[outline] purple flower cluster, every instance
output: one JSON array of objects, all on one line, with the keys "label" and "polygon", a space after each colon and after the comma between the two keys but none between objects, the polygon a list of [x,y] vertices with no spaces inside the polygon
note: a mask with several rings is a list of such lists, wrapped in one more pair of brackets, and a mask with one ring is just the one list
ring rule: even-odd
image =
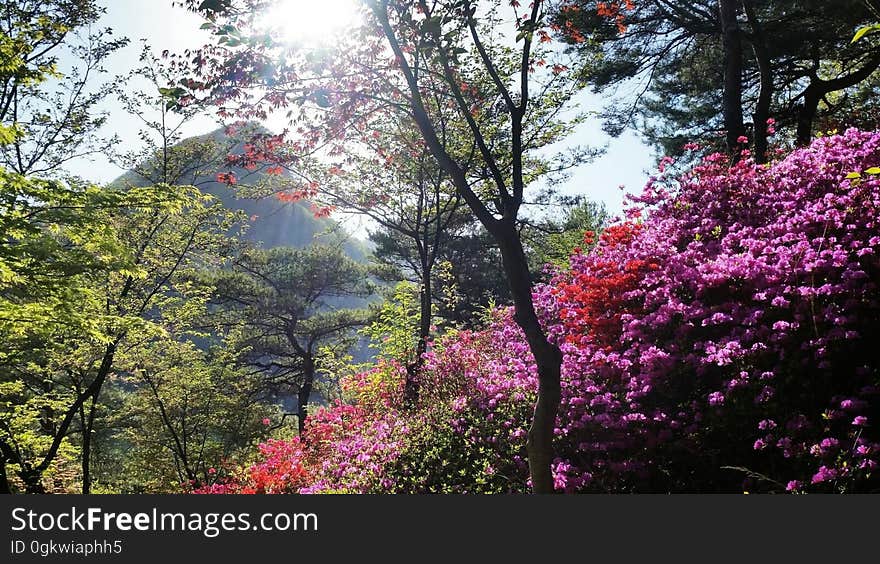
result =
[{"label": "purple flower cluster", "polygon": [[[564,398],[557,432],[566,470],[578,489],[588,474],[599,489],[690,490],[737,488],[742,476],[721,467],[744,468],[769,478],[761,487],[773,488],[777,484],[856,490],[878,485],[872,474],[880,460],[875,423],[878,415],[878,339],[880,301],[880,177],[866,172],[880,164],[880,134],[854,131],[820,140],[767,167],[745,160],[731,167],[717,154],[680,178],[653,178],[641,196],[633,197],[629,217],[641,215],[644,221],[628,244],[600,245],[591,253],[572,256],[571,269],[535,293],[551,335],[564,350]],[[610,264],[651,264],[635,288],[625,288],[613,347],[588,328],[572,337],[571,324],[560,319],[559,312],[576,310],[571,303],[561,303],[557,287]]]}]

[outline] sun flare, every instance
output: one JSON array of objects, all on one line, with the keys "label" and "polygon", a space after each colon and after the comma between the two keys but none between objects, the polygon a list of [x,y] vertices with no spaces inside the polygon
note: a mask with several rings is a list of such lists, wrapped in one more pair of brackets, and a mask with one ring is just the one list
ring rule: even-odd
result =
[{"label": "sun flare", "polygon": [[283,40],[295,43],[323,43],[331,41],[342,32],[358,23],[360,16],[357,0],[279,0],[275,5],[267,10],[263,20],[263,25],[276,31]]}]

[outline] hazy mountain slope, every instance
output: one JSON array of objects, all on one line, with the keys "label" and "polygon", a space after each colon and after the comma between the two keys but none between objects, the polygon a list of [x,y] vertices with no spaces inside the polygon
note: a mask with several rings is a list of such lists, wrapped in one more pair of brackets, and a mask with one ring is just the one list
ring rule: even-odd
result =
[{"label": "hazy mountain slope", "polygon": [[[225,164],[225,154],[241,152],[241,143],[227,136],[221,128],[211,133],[182,140],[171,149],[170,178],[170,182],[193,185],[220,200],[227,209],[242,212],[246,216],[247,228],[243,237],[265,248],[283,246],[303,247],[313,243],[342,245],[348,255],[356,260],[366,260],[367,252],[364,243],[352,237],[331,218],[315,218],[308,202],[284,202],[271,195],[257,198],[249,196],[255,191],[238,186],[230,186],[216,181],[217,172],[233,172],[250,187],[267,180],[267,176],[260,172],[251,172]],[[113,181],[111,185],[147,186],[163,177],[156,163],[146,160],[135,165],[132,170]]]}]

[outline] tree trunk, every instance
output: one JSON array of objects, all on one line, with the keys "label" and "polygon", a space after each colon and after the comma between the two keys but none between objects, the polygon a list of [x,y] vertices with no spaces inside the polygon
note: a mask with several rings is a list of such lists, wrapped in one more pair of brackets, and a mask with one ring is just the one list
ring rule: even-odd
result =
[{"label": "tree trunk", "polygon": [[81,465],[82,469],[82,494],[86,495],[90,494],[90,452],[91,443],[90,438],[91,431],[84,431],[83,440],[83,445]]},{"label": "tree trunk", "polygon": [[305,360],[304,375],[304,380],[298,391],[297,397],[298,403],[297,409],[298,425],[299,434],[302,440],[304,434],[306,421],[308,414],[308,405],[314,382],[315,370],[313,359],[308,358]]},{"label": "tree trunk", "polygon": [[29,468],[19,473],[20,477],[25,484],[25,492],[29,494],[45,494],[46,492],[42,480],[42,471],[30,468]]},{"label": "tree trunk", "polygon": [[9,485],[6,466],[6,460],[4,455],[0,454],[0,495],[5,494],[10,494],[12,493],[11,489]]},{"label": "tree trunk", "polygon": [[90,470],[91,449],[92,441],[92,434],[94,422],[94,418],[96,409],[96,399],[93,397],[88,416],[85,420],[83,428],[81,461],[82,473],[82,494],[90,494],[91,481]]},{"label": "tree trunk", "polygon": [[532,422],[528,433],[527,446],[530,475],[534,493],[554,493],[554,484],[551,468],[554,455],[553,446],[555,423],[561,396],[561,372],[562,354],[558,347],[549,342],[541,326],[534,308],[531,280],[527,259],[513,221],[505,220],[494,234],[501,251],[505,271],[514,303],[515,320],[523,331],[537,366],[539,384]]},{"label": "tree trunk", "polygon": [[756,163],[763,164],[767,162],[769,147],[767,130],[768,126],[767,122],[770,117],[770,108],[772,100],[773,82],[771,60],[762,26],[750,0],[746,0],[743,4],[752,32],[752,47],[759,70],[760,82],[760,88],[758,98],[753,116],[754,128],[754,158]]},{"label": "tree trunk", "polygon": [[724,83],[722,100],[724,125],[726,133],[726,142],[728,150],[734,160],[737,160],[740,150],[738,139],[745,134],[742,107],[742,76],[743,58],[741,38],[741,32],[737,19],[737,2],[733,0],[719,0],[720,23],[722,34],[722,42],[724,54]]},{"label": "tree trunk", "polygon": [[811,81],[803,93],[804,102],[798,117],[796,141],[797,145],[802,146],[808,145],[812,138],[813,123],[818,112],[818,107],[823,98],[828,94],[854,86],[870,77],[873,72],[880,68],[880,52],[877,52],[859,68],[845,75],[829,80],[822,80],[814,73],[811,77]]},{"label": "tree trunk", "polygon": [[796,141],[797,146],[805,146],[809,144],[812,138],[812,132],[813,124],[818,110],[818,106],[821,100],[821,93],[811,85],[804,91],[804,101],[803,105],[800,109],[797,122]]},{"label": "tree trunk", "polygon": [[772,77],[770,76],[769,69],[765,72],[763,65],[760,70],[761,76],[761,83],[759,96],[753,116],[754,126],[754,158],[756,163],[763,164],[767,162],[769,150],[768,133],[768,124],[769,114],[772,92]]},{"label": "tree trunk", "polygon": [[[521,122],[528,99],[527,85],[530,37],[526,34],[523,53],[521,99],[518,108],[509,100],[508,105],[514,119],[511,126],[513,165],[513,196],[506,190],[504,179],[491,152],[464,104],[460,100],[459,109],[468,121],[482,155],[494,170],[495,181],[502,201],[506,200],[503,219],[497,219],[471,187],[464,171],[450,155],[441,141],[425,108],[417,78],[410,67],[389,21],[387,2],[372,2],[371,6],[393,51],[399,62],[410,91],[410,104],[415,122],[441,168],[450,176],[458,191],[481,224],[492,234],[501,251],[506,275],[513,298],[516,322],[523,330],[537,366],[539,383],[538,394],[527,443],[531,479],[534,493],[552,493],[554,484],[551,470],[555,421],[561,396],[561,350],[547,340],[537,317],[532,299],[529,267],[516,226],[517,211],[522,201],[522,167]],[[535,22],[542,4],[536,1],[532,5],[532,17]],[[455,79],[447,72],[446,80],[457,89]],[[440,57],[445,58],[444,49],[438,49]]]},{"label": "tree trunk", "polygon": [[[85,401],[91,398],[93,402],[97,402],[103,385],[111,369],[116,350],[124,335],[118,337],[113,343],[108,344],[95,378],[85,391],[79,395],[73,405],[69,407],[63,419],[59,425],[52,443],[40,464],[27,471],[36,475],[35,479],[41,482],[42,475],[52,463],[74,418]],[[28,479],[22,474],[22,479],[27,483]]]},{"label": "tree trunk", "polygon": [[430,334],[432,308],[431,291],[431,270],[427,265],[423,265],[423,272],[420,291],[420,313],[418,338],[414,360],[406,366],[407,375],[404,390],[404,403],[408,406],[413,406],[417,403],[419,390],[418,378],[424,361],[423,356],[427,350],[427,344]]},{"label": "tree trunk", "polygon": [[[88,484],[89,480],[89,466],[87,462],[87,457],[90,447],[87,435],[87,419],[85,413],[85,404],[79,405],[79,412],[80,428],[82,440],[81,461],[82,484],[81,489],[81,494],[87,494],[90,488]],[[82,395],[81,391],[77,385],[77,393]]]}]

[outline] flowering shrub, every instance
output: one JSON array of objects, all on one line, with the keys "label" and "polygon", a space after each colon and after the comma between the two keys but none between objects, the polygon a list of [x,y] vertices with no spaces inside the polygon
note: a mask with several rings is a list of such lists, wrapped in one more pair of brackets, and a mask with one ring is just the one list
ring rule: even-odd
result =
[{"label": "flowering shrub", "polygon": [[247,472],[246,477],[210,484],[197,489],[196,493],[227,494],[231,493],[248,494],[295,493],[309,482],[309,475],[304,466],[304,452],[298,436],[290,441],[272,439],[259,445],[260,462],[250,467]]},{"label": "flowering shrub", "polygon": [[406,414],[410,421],[411,432],[393,470],[397,477],[393,491],[451,493],[505,493],[526,491],[528,474],[525,452],[525,439],[537,385],[537,371],[524,338],[506,310],[494,311],[487,328],[481,331],[462,331],[447,338],[427,353],[424,370],[421,376],[419,404],[415,412]]},{"label": "flowering shrub", "polygon": [[849,130],[844,135],[821,139],[766,168],[745,160],[729,169],[726,158],[715,154],[674,183],[662,178],[651,182],[633,204],[647,207],[646,222],[622,225],[606,233],[593,253],[572,256],[571,269],[538,292],[550,332],[564,350],[567,380],[558,437],[569,448],[568,475],[579,483],[591,475],[597,489],[717,491],[735,489],[744,475],[752,482],[748,488],[833,491],[873,488],[880,447],[875,426],[878,407],[878,351],[869,344],[878,338],[880,179],[871,172],[880,172],[880,135]]},{"label": "flowering shrub", "polygon": [[[594,247],[571,257],[570,266],[534,292],[547,331],[564,353],[561,403],[556,432],[555,484],[559,491],[872,491],[878,488],[880,393],[880,349],[874,345],[880,335],[880,228],[880,134],[854,131],[820,140],[767,167],[743,159],[731,168],[725,156],[713,155],[685,175],[656,177],[632,202],[627,221],[605,230]],[[316,412],[303,439],[264,447],[263,458],[231,491],[478,492],[517,492],[528,490],[524,445],[536,384],[536,369],[522,335],[506,310],[499,310],[484,331],[456,333],[435,344],[421,374],[419,406],[409,411],[401,408],[402,369],[389,362],[346,382],[350,404],[340,403]]]}]

